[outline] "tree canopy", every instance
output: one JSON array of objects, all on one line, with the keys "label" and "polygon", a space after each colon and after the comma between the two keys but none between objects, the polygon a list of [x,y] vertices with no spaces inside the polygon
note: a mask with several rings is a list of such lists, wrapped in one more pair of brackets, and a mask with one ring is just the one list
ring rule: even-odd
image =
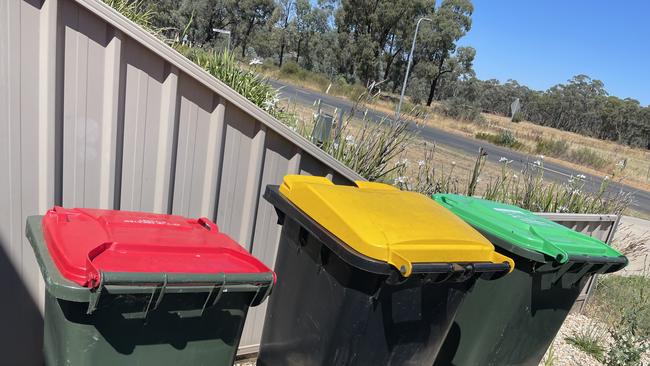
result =
[{"label": "tree canopy", "polygon": [[578,75],[545,91],[533,90],[513,80],[502,83],[496,80],[478,80],[472,68],[477,51],[470,46],[459,46],[458,42],[471,30],[473,6],[470,0],[317,0],[143,0],[154,12],[156,25],[163,28],[167,38],[176,38],[182,30],[186,30],[187,39],[192,45],[209,48],[225,47],[224,35],[214,32],[213,27],[231,31],[231,46],[236,54],[245,59],[258,57],[282,67],[289,60],[308,70],[351,83],[383,82],[383,88],[397,92],[402,85],[417,19],[425,17],[432,21],[421,23],[407,92],[413,102],[431,105],[437,101],[456,100],[465,107],[510,116],[510,104],[518,97],[521,103],[521,116],[531,122],[643,148],[650,149],[650,108],[632,99],[621,99],[608,94],[602,82],[585,75]]}]

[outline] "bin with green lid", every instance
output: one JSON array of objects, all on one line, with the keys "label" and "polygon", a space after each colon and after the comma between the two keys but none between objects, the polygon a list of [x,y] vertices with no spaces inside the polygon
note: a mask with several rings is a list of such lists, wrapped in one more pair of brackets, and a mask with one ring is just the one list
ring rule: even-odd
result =
[{"label": "bin with green lid", "polygon": [[478,281],[460,308],[435,364],[437,366],[513,365],[524,366],[537,366],[565,319],[589,276],[596,273],[610,273],[622,269],[627,263],[627,258],[617,251],[601,241],[577,232],[518,207],[482,199],[450,194],[436,194],[433,199],[460,217],[480,232],[494,244],[498,252],[515,260],[515,271],[499,281]]},{"label": "bin with green lid", "polygon": [[264,197],[275,206],[282,229],[275,268],[279,281],[269,302],[257,364],[261,366],[280,365],[322,366],[339,365],[417,365],[432,364],[460,303],[477,278],[483,277],[495,280],[512,269],[511,259],[497,253],[488,241],[463,221],[427,197],[413,192],[403,192],[385,184],[356,182],[356,186],[335,185],[324,177],[286,176],[282,185],[267,187]]},{"label": "bin with green lid", "polygon": [[91,209],[69,209],[55,207],[43,216],[32,216],[27,219],[26,232],[39,264],[45,284],[44,349],[46,365],[232,365],[242,331],[248,308],[260,304],[269,294],[275,279],[273,272],[234,241],[219,231],[217,226],[206,218],[193,219],[172,215]]}]

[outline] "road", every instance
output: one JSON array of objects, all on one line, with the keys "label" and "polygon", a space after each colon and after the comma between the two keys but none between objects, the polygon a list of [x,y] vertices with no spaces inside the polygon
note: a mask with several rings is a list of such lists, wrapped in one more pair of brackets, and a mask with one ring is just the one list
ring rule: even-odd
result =
[{"label": "road", "polygon": [[[509,165],[516,170],[521,170],[525,165],[538,159],[534,156],[515,151],[483,141],[459,135],[429,126],[420,126],[410,122],[409,127],[412,131],[417,131],[420,137],[437,145],[442,145],[465,153],[471,156],[475,156],[481,147],[488,153],[487,161],[498,162],[501,157],[514,161]],[[325,103],[340,109],[349,114],[353,104],[346,100],[284,83],[276,80],[270,80],[269,83],[275,88],[279,89],[282,97],[304,105],[312,105],[319,99]],[[545,179],[559,183],[566,182],[570,177],[580,174],[584,175],[587,182],[585,188],[591,190],[599,189],[603,178],[545,160],[544,165],[545,171],[544,175]],[[633,193],[634,198],[630,208],[650,215],[650,192],[616,182],[610,182],[609,188],[613,190]],[[380,121],[388,117],[385,113],[370,109],[366,113],[367,118],[373,121]],[[357,117],[363,117],[364,111],[356,111]]]}]

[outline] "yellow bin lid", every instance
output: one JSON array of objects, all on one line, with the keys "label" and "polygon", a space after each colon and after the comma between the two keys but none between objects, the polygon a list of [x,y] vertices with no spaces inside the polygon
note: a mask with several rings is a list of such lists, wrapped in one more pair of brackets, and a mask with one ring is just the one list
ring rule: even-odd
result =
[{"label": "yellow bin lid", "polygon": [[413,192],[406,192],[386,184],[356,181],[356,186],[336,185],[324,177],[293,175],[284,176],[284,180],[279,190],[287,199],[335,236],[360,253],[371,258],[387,262],[399,270],[405,276],[410,276],[414,263],[509,263],[511,272],[514,267],[513,260],[496,252],[494,246],[478,232],[451,212],[426,196]]}]

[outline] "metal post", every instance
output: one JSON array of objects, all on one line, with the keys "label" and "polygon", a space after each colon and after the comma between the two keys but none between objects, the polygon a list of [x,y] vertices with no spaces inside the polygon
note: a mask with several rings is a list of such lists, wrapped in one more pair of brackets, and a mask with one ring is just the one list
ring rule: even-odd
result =
[{"label": "metal post", "polygon": [[398,120],[400,115],[401,107],[403,100],[404,96],[410,69],[412,62],[413,55],[415,47],[416,41],[417,36],[420,24],[423,21],[433,21],[429,18],[423,17],[418,20],[413,38],[412,45],[409,55],[408,59],[406,72],[402,88],[399,102],[397,107],[396,114],[396,120]]},{"label": "metal post", "polygon": [[227,35],[228,38],[227,43],[227,50],[230,51],[231,32],[227,30],[215,28],[212,28],[213,32]]}]

